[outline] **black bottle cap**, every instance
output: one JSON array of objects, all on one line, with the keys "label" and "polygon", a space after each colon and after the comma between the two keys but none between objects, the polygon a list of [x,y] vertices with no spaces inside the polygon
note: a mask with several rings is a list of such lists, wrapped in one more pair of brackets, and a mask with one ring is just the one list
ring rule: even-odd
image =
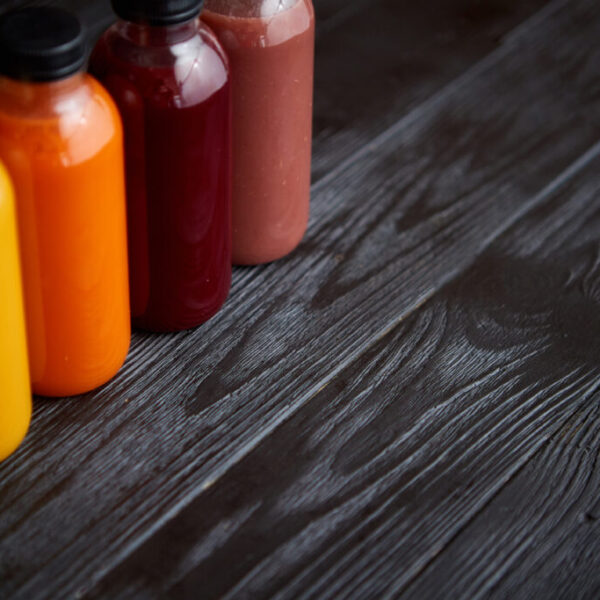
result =
[{"label": "black bottle cap", "polygon": [[127,21],[154,26],[161,26],[172,25],[184,22],[194,18],[200,14],[204,0],[111,0],[112,6],[115,13],[122,19]]},{"label": "black bottle cap", "polygon": [[57,80],[70,76],[84,67],[86,55],[85,42],[82,26],[76,17],[61,9],[49,7],[31,7],[8,12],[0,17],[0,75],[14,79],[41,82]]}]

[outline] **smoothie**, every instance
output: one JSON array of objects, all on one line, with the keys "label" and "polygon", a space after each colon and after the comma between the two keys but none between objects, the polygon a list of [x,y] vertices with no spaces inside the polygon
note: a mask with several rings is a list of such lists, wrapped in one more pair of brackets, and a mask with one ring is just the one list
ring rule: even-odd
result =
[{"label": "smoothie", "polygon": [[291,252],[300,242],[305,232],[309,215],[314,43],[314,12],[310,0],[292,0],[276,2],[261,0],[207,0],[201,17],[214,31],[228,54],[231,68],[233,92],[233,258],[234,264],[249,265],[273,261]]}]

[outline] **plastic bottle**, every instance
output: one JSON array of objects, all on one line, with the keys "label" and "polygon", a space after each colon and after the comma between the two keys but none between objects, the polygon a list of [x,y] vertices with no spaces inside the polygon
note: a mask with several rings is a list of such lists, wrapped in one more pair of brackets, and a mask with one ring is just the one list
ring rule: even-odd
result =
[{"label": "plastic bottle", "polygon": [[216,38],[198,18],[202,2],[197,0],[113,0],[112,5],[120,20],[103,35],[92,54],[90,70],[107,87],[120,109],[125,129],[132,313],[134,326],[153,331],[175,331],[194,327],[206,321],[218,311],[228,296],[231,280],[231,105],[229,73],[227,60]]},{"label": "plastic bottle", "polygon": [[87,392],[107,382],[123,364],[130,342],[130,324],[127,267],[124,165],[120,117],[110,97],[100,84],[84,72],[85,52],[81,26],[75,17],[59,9],[44,7],[34,7],[6,13],[0,20],[0,156],[9,171],[15,187],[28,335],[29,360],[33,392],[48,396],[69,396]]},{"label": "plastic bottle", "polygon": [[233,230],[233,259],[235,264],[248,265],[273,261],[291,252],[300,242],[306,230],[309,215],[314,47],[314,10],[310,0],[206,0],[202,18],[215,32],[229,56],[232,75],[234,115],[233,129],[234,147]]},{"label": "plastic bottle", "polygon": [[8,457],[18,446],[24,438],[29,426],[32,411],[26,342],[26,335],[18,250],[17,231],[12,188],[5,168],[0,163],[0,397],[0,462]]}]

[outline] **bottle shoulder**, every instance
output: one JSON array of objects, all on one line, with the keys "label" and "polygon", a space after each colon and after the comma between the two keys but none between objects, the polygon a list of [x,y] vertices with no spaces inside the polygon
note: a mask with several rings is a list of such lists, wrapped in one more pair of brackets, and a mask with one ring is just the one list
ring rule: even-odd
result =
[{"label": "bottle shoulder", "polygon": [[119,105],[119,96],[129,89],[129,94],[138,95],[147,102],[174,107],[182,107],[198,104],[228,84],[230,78],[228,59],[216,36],[202,23],[197,24],[192,35],[174,36],[170,39],[149,39],[136,30],[117,22],[101,38],[93,51],[90,63],[90,71],[105,85]]},{"label": "bottle shoulder", "polygon": [[303,13],[314,17],[314,8],[311,0],[205,0],[204,9],[212,13],[235,18],[254,18],[264,20],[273,18],[294,9],[297,14]]},{"label": "bottle shoulder", "polygon": [[9,105],[0,98],[0,149],[9,150],[11,155],[21,154],[34,159],[69,166],[88,160],[100,152],[109,144],[120,144],[122,133],[120,117],[113,101],[105,89],[92,77],[86,74],[82,74],[77,86],[72,88],[68,93],[54,93],[39,99],[37,103],[29,106],[16,104]]},{"label": "bottle shoulder", "polygon": [[241,0],[229,2],[222,0],[207,0],[201,17],[213,30],[229,52],[244,48],[256,49],[273,47],[287,42],[299,36],[314,36],[315,16],[312,0],[291,0],[280,2],[263,1],[247,2]]}]

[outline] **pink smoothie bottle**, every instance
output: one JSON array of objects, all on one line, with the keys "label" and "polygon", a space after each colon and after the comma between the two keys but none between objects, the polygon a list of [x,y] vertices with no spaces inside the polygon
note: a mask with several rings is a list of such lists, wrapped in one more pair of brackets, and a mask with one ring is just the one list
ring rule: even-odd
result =
[{"label": "pink smoothie bottle", "polygon": [[305,233],[309,215],[314,57],[314,12],[311,0],[206,0],[202,18],[216,34],[229,56],[231,69],[233,94],[233,258],[234,264],[249,265],[264,263],[279,259],[292,251],[300,242]]}]

